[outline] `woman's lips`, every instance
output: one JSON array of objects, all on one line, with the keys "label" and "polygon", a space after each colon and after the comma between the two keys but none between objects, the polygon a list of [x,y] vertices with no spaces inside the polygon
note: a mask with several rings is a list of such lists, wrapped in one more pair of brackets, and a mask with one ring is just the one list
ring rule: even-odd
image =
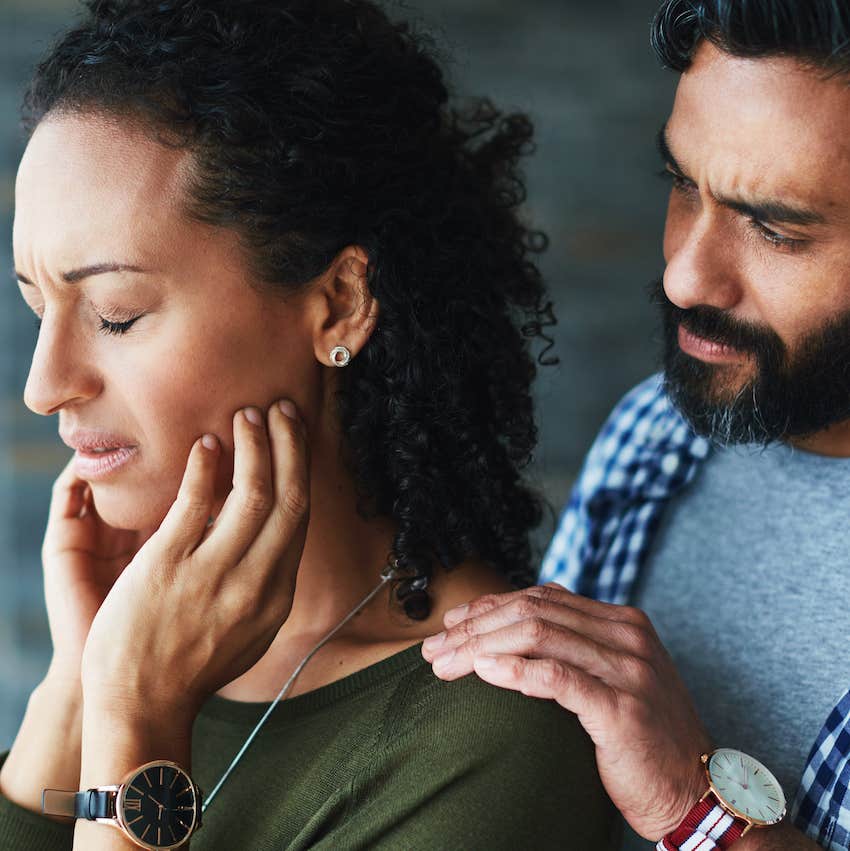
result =
[{"label": "woman's lips", "polygon": [[739,363],[747,359],[748,355],[736,349],[713,342],[700,337],[687,330],[681,323],[678,328],[678,343],[681,350],[687,354],[705,362],[714,363]]},{"label": "woman's lips", "polygon": [[77,449],[75,453],[74,464],[75,471],[79,478],[89,481],[102,479],[114,473],[134,459],[138,453],[138,446],[126,446],[99,452]]},{"label": "woman's lips", "polygon": [[65,423],[60,423],[59,436],[69,447],[75,450],[74,469],[78,477],[84,480],[95,480],[105,478],[122,468],[138,455],[139,447],[128,437],[116,432],[78,427],[71,428]]}]

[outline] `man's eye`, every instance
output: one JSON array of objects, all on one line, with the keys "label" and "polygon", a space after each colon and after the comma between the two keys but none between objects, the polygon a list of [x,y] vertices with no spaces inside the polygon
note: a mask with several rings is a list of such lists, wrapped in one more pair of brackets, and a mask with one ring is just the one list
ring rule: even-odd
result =
[{"label": "man's eye", "polygon": [[771,229],[755,218],[748,219],[750,225],[761,237],[772,245],[782,248],[792,250],[798,250],[805,245],[806,240],[797,239],[784,236]]},{"label": "man's eye", "polygon": [[666,168],[657,173],[659,176],[672,183],[674,190],[681,193],[689,193],[697,189],[695,184],[690,180],[677,173]]},{"label": "man's eye", "polygon": [[139,316],[124,322],[112,322],[101,317],[97,317],[100,319],[100,330],[105,333],[119,335],[126,333],[141,316]]}]

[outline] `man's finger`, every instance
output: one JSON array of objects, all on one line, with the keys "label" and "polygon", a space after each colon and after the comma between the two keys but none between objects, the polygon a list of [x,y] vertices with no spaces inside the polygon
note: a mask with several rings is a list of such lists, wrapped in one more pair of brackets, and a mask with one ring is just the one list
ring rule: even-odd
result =
[{"label": "man's finger", "polygon": [[576,714],[587,728],[586,719],[593,718],[597,723],[589,726],[596,727],[602,717],[616,707],[616,695],[611,688],[587,673],[561,662],[549,659],[531,660],[511,655],[482,656],[476,660],[475,672],[481,679],[495,686],[521,692],[528,696],[555,700],[564,708]]},{"label": "man's finger", "polygon": [[655,657],[657,649],[655,634],[649,623],[643,624],[624,607],[619,607],[616,618],[610,618],[610,608],[588,607],[585,598],[569,593],[555,598],[538,594],[533,587],[515,594],[499,595],[504,602],[478,616],[462,620],[451,628],[426,639],[422,648],[423,657],[430,662],[439,654],[455,649],[473,638],[528,620],[540,620],[575,631],[605,646],[649,660]]},{"label": "man's finger", "polygon": [[612,684],[620,684],[631,665],[627,654],[614,650],[575,631],[542,619],[533,618],[514,623],[492,632],[471,638],[458,648],[436,656],[433,663],[434,673],[443,680],[453,680],[471,673],[474,669],[476,659],[486,656],[507,654],[527,658],[546,658],[565,663]]},{"label": "man's finger", "polygon": [[474,600],[467,604],[450,609],[445,613],[443,618],[444,626],[448,629],[465,620],[481,616],[492,610],[505,605],[516,599],[533,592],[538,593],[543,597],[556,598],[563,594],[571,593],[554,589],[535,586],[516,591],[485,595]]},{"label": "man's finger", "polygon": [[444,627],[450,628],[465,620],[477,617],[523,596],[535,596],[582,610],[597,617],[629,623],[640,623],[646,618],[637,610],[627,606],[597,601],[572,592],[555,583],[548,583],[542,586],[533,586],[513,592],[485,595],[467,604],[448,610],[444,616]]}]

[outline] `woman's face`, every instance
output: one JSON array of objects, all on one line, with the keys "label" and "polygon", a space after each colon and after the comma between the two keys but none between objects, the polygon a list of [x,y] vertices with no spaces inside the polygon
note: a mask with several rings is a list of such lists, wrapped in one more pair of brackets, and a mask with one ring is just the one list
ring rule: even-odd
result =
[{"label": "woman's face", "polygon": [[[109,433],[136,447],[128,463],[91,481],[96,507],[106,523],[119,528],[150,530],[159,524],[176,496],[191,444],[203,433],[217,434],[224,449],[218,489],[222,499],[232,476],[232,416],[247,404],[266,408],[279,397],[292,398],[308,421],[321,403],[321,366],[315,356],[309,316],[302,294],[282,298],[253,289],[233,232],[190,222],[181,209],[190,159],[188,152],[165,148],[138,132],[92,116],[49,117],[36,130],[24,154],[17,178],[13,252],[23,297],[42,322],[24,395],[28,408],[44,416],[59,412],[59,431],[67,442],[77,430]],[[124,333],[113,333],[130,320],[135,320]]]}]

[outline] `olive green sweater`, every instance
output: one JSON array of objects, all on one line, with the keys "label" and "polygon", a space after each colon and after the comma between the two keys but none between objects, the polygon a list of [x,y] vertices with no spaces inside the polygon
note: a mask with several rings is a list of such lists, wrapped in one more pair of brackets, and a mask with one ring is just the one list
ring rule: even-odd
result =
[{"label": "olive green sweater", "polygon": [[[436,849],[440,851],[555,849],[562,851],[600,851],[614,847],[619,828],[596,772],[592,744],[573,716],[554,703],[491,687],[473,675],[449,684],[436,679],[417,645],[336,682],[279,704],[203,816],[203,826],[190,842],[192,851],[275,851],[303,849]],[[192,775],[205,793],[210,793],[268,704],[234,702],[214,695],[204,706],[194,726]],[[74,825],[56,823],[0,797],[0,850],[5,851],[70,851]]]}]

